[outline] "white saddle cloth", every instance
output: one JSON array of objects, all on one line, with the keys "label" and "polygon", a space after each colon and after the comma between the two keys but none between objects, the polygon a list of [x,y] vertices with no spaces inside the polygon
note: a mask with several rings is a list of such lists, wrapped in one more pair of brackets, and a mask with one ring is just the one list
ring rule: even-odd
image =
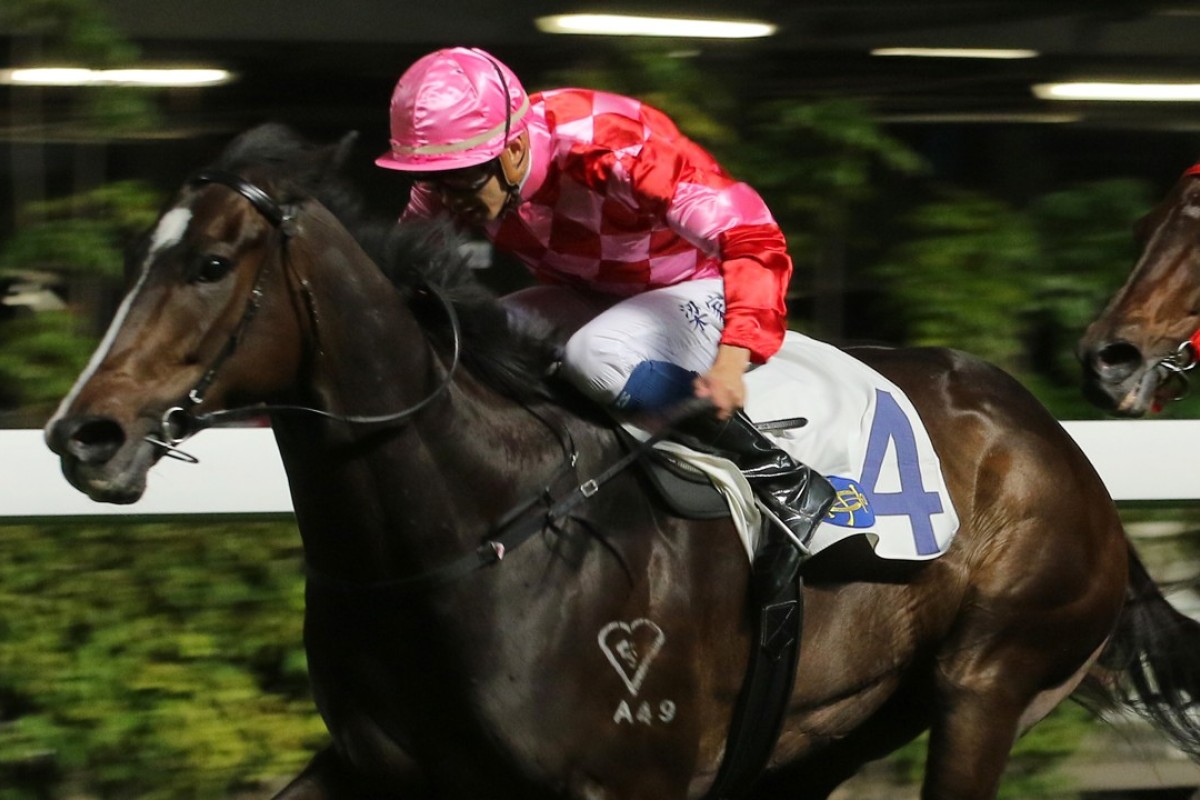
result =
[{"label": "white saddle cloth", "polygon": [[[876,554],[887,559],[928,560],[945,553],[960,524],[940,470],[940,462],[917,411],[899,388],[863,363],[832,346],[790,331],[781,350],[766,364],[747,373],[747,415],[757,423],[802,417],[808,421],[803,427],[768,434],[785,451],[829,477],[838,492],[838,500],[816,532],[809,548],[815,553],[849,536],[866,535]],[[669,442],[660,442],[658,448],[708,475],[729,502],[732,514],[749,556],[755,549],[761,519],[748,483],[731,462]]]}]

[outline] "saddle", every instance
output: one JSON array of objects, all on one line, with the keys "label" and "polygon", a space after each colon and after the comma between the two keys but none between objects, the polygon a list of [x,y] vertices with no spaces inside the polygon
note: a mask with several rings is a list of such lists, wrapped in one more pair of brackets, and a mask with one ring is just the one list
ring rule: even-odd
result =
[{"label": "saddle", "polygon": [[[673,513],[683,518],[705,520],[729,518],[731,513],[726,499],[705,475],[651,448],[639,462],[644,474],[660,497]],[[630,442],[635,440],[622,430],[623,438]]]}]

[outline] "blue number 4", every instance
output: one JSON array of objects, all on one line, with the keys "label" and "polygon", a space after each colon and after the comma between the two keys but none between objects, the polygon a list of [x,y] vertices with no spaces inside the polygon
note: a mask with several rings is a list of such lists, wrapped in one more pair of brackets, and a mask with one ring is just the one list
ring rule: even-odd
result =
[{"label": "blue number 4", "polygon": [[[861,480],[861,484],[868,493],[876,516],[907,516],[910,522],[918,555],[932,555],[938,551],[931,517],[944,511],[938,492],[927,490],[924,486],[914,434],[910,422],[899,405],[890,393],[876,389],[876,408],[868,443]],[[896,492],[882,492],[876,489],[889,442],[893,443],[898,467],[900,490]]]}]

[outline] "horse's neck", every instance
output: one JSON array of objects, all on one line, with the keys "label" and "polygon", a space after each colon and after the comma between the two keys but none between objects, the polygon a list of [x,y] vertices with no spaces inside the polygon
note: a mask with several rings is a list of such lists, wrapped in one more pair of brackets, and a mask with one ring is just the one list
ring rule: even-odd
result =
[{"label": "horse's neck", "polygon": [[[275,427],[309,561],[316,567],[350,579],[380,580],[417,571],[475,546],[491,521],[517,500],[524,482],[512,467],[526,461],[536,469],[557,444],[543,427],[534,433],[542,438],[530,445],[530,425],[540,425],[514,402],[499,397],[460,372],[449,389],[409,420],[374,426],[321,420],[307,415],[278,415]],[[379,415],[410,408],[435,391],[447,377],[446,367],[393,287],[373,270],[336,271],[326,257],[320,274],[337,278],[312,281],[312,367],[299,398],[323,410],[338,414]]]}]

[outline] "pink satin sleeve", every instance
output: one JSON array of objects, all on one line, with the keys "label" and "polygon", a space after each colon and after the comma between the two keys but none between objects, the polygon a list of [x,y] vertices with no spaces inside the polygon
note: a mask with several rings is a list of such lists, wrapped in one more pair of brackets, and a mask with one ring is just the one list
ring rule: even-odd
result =
[{"label": "pink satin sleeve", "polygon": [[667,211],[668,222],[677,233],[718,260],[725,286],[726,320],[721,343],[748,348],[753,363],[763,363],[781,347],[787,328],[786,293],[793,269],[783,235],[762,198],[749,186],[712,173],[700,173],[691,181],[687,174],[677,183]]},{"label": "pink satin sleeve", "polygon": [[774,224],[774,219],[759,195],[745,183],[731,182],[718,186],[682,181],[678,183],[667,211],[667,219],[672,228],[682,236],[711,254],[716,252],[721,235],[738,226]]}]

